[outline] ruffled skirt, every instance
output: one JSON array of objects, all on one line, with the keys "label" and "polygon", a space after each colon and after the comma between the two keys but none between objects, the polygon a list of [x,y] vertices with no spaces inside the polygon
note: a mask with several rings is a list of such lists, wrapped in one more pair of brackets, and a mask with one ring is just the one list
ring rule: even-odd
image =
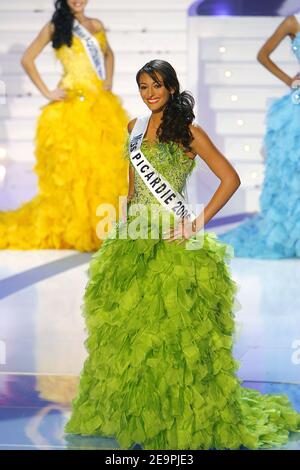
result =
[{"label": "ruffled skirt", "polygon": [[293,411],[286,396],[261,395],[258,391],[243,388],[235,373],[238,366],[232,355],[236,286],[231,277],[228,266],[231,253],[227,246],[219,242],[213,234],[205,233],[202,249],[187,250],[185,245],[158,239],[130,239],[108,238],[91,261],[84,303],[84,312],[88,333],[86,344],[88,355],[80,379],[78,394],[73,403],[72,415],[66,427],[66,433],[115,437],[123,448],[128,449],[137,442],[146,449],[237,449],[243,446],[253,449],[283,444],[288,440],[289,431],[300,429],[300,415]]},{"label": "ruffled skirt", "polygon": [[97,93],[86,91],[84,99],[71,91],[66,100],[49,104],[44,107],[38,121],[36,136],[36,154],[37,162],[35,168],[38,178],[39,188],[38,195],[15,211],[0,212],[0,248],[19,249],[75,249],[81,251],[94,251],[102,244],[96,233],[98,219],[96,212],[99,205],[103,203],[112,204],[118,212],[119,196],[127,194],[127,184],[128,164],[124,158],[124,144],[126,137],[127,116],[118,98],[110,92],[104,91],[99,85]]}]

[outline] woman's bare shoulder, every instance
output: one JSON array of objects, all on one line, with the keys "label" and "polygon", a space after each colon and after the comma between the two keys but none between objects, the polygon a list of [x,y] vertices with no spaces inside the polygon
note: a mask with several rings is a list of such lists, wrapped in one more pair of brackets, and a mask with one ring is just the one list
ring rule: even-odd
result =
[{"label": "woman's bare shoulder", "polygon": [[137,118],[132,119],[130,122],[129,122],[127,126],[128,132],[130,135],[134,127],[137,120]]}]

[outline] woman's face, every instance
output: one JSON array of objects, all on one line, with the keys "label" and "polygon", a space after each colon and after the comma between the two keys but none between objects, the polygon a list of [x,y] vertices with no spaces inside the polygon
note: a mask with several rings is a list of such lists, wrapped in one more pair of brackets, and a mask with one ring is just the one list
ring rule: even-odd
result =
[{"label": "woman's face", "polygon": [[88,2],[88,0],[67,0],[67,3],[71,10],[73,14],[83,13],[86,6]]},{"label": "woman's face", "polygon": [[140,94],[144,102],[147,106],[152,112],[158,112],[163,110],[169,99],[171,94],[169,90],[165,86],[162,78],[160,74],[156,73],[157,79],[158,77],[158,82],[154,81],[151,76],[146,73],[142,73],[139,80],[139,88]]}]

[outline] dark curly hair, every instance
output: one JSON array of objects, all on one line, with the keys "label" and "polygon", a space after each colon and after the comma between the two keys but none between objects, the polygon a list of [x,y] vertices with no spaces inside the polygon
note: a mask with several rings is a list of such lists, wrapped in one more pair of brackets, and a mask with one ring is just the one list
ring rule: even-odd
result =
[{"label": "dark curly hair", "polygon": [[55,0],[55,11],[52,17],[51,21],[54,26],[54,33],[52,38],[52,42],[53,48],[58,49],[63,45],[66,45],[71,48],[73,35],[72,30],[73,29],[74,17],[68,4],[66,0]]},{"label": "dark curly hair", "polygon": [[191,94],[188,91],[180,92],[180,87],[176,72],[172,66],[168,62],[161,60],[152,60],[143,66],[138,72],[136,76],[137,85],[139,85],[141,74],[146,73],[157,83],[161,83],[157,74],[162,77],[164,86],[170,91],[175,92],[171,95],[163,112],[163,119],[157,131],[157,136],[160,142],[174,142],[182,145],[187,150],[191,150],[191,144],[193,137],[189,127],[192,123],[195,117],[193,110],[195,102]]}]

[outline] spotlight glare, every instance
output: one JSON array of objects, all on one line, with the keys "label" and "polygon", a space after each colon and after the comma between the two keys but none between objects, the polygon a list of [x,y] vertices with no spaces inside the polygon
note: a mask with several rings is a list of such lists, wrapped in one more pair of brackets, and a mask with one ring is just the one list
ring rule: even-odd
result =
[{"label": "spotlight glare", "polygon": [[7,150],[4,148],[0,147],[0,160],[3,159],[5,159],[7,156]]},{"label": "spotlight glare", "polygon": [[5,178],[6,174],[6,168],[2,165],[0,165],[0,182],[3,182]]}]

